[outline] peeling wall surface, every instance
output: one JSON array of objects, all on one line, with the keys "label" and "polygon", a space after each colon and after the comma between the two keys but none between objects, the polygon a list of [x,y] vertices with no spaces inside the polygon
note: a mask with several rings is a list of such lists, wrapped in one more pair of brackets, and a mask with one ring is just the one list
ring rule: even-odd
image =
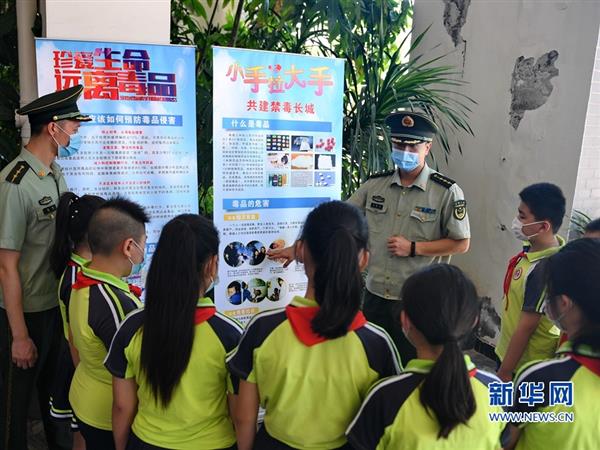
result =
[{"label": "peeling wall surface", "polygon": [[545,104],[553,90],[553,86],[550,80],[559,74],[559,70],[554,65],[558,57],[558,53],[555,49],[542,55],[535,61],[533,57],[527,58],[523,56],[519,56],[516,61],[512,76],[511,87],[510,91],[512,96],[510,111],[510,124],[516,130],[523,117],[526,110],[535,110]]},{"label": "peeling wall surface", "polygon": [[[497,327],[497,321],[492,310],[500,311],[503,279],[508,259],[519,251],[519,242],[512,236],[510,225],[517,212],[519,190],[528,185],[540,181],[553,182],[562,188],[571,210],[574,196],[600,20],[600,2],[583,0],[556,2],[543,2],[532,0],[517,0],[506,2],[472,0],[460,28],[448,26],[449,19],[455,17],[452,10],[466,4],[455,0],[415,0],[414,19],[415,32],[419,33],[432,25],[420,48],[430,56],[451,53],[440,64],[451,63],[462,71],[462,78],[470,83],[460,88],[460,92],[476,100],[470,121],[476,136],[461,135],[462,155],[456,150],[449,158],[448,165],[439,157],[441,171],[457,181],[465,192],[472,229],[471,248],[467,254],[452,258],[453,262],[463,268],[475,280],[481,297],[489,297],[492,303],[485,328]],[[456,45],[457,37],[467,42],[464,53]],[[495,334],[486,328],[486,339],[493,342]],[[439,155],[442,149],[435,143],[433,150]],[[566,234],[568,218],[560,232]],[[453,19],[456,26],[462,21]]]},{"label": "peeling wall surface", "polygon": [[443,16],[443,22],[445,27],[453,42],[455,47],[460,44],[464,44],[465,41],[461,35],[462,28],[466,22],[467,14],[471,0],[443,0],[445,6]]}]

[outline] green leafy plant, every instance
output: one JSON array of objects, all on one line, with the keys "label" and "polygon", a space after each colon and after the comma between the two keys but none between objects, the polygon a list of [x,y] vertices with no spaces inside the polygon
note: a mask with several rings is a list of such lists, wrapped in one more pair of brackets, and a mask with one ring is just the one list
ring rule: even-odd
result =
[{"label": "green leafy plant", "polygon": [[18,61],[16,15],[16,5],[14,1],[0,1],[0,170],[20,152],[20,136],[19,131],[15,126],[15,116],[14,111],[19,107],[18,80]]},{"label": "green leafy plant", "polygon": [[[207,214],[212,212],[208,206],[212,201],[212,45],[218,45],[338,57],[346,60],[343,145],[343,196],[348,197],[371,173],[389,168],[389,138],[384,123],[385,117],[396,109],[414,109],[424,111],[434,119],[440,128],[440,142],[445,158],[452,149],[462,150],[457,136],[462,132],[473,134],[468,122],[468,115],[473,101],[458,92],[456,88],[463,84],[453,66],[441,64],[443,58],[428,58],[420,47],[424,34],[412,37],[412,44],[408,47],[408,36],[401,40],[400,36],[408,30],[413,9],[409,0],[305,0],[301,2],[286,0],[238,0],[171,0],[171,42],[196,47],[198,176],[200,203]],[[0,166],[17,155],[20,145],[19,134],[14,125],[14,109],[19,106],[15,3],[9,0],[0,2]],[[224,24],[217,24],[215,18],[221,8],[230,8]]]},{"label": "green leafy plant", "polygon": [[[298,53],[343,58],[346,62],[344,94],[343,163],[342,193],[346,198],[372,173],[388,168],[390,146],[388,133],[384,125],[385,116],[398,109],[421,110],[433,118],[440,128],[440,145],[446,158],[452,149],[462,150],[457,136],[462,133],[473,134],[468,122],[468,115],[474,101],[461,94],[457,88],[464,84],[454,66],[441,64],[443,57],[428,58],[421,48],[424,33],[413,37],[411,46],[406,35],[412,15],[410,0],[305,0],[301,2],[287,0],[267,1],[261,0],[231,1],[207,0],[208,10],[197,0],[172,0],[172,42],[197,46],[197,92],[198,160],[201,203],[206,204],[212,184],[212,58],[211,45],[218,45]],[[217,25],[214,21],[217,9],[232,6],[224,25]]]},{"label": "green leafy plant", "polygon": [[[440,127],[440,142],[446,158],[454,145],[461,151],[460,142],[454,136],[461,131],[474,134],[468,123],[468,114],[474,101],[460,93],[456,88],[464,84],[454,66],[440,65],[444,57],[427,58],[420,47],[427,30],[416,37],[408,34],[399,42],[399,37],[406,32],[412,10],[410,2],[406,0],[400,2],[389,0],[364,1],[355,2],[328,2],[328,44],[319,44],[324,55],[346,58],[346,79],[343,145],[344,149],[343,192],[347,197],[372,173],[390,168],[390,141],[384,122],[388,115],[397,110],[420,110],[430,116]],[[407,44],[412,36],[412,45]]]}]

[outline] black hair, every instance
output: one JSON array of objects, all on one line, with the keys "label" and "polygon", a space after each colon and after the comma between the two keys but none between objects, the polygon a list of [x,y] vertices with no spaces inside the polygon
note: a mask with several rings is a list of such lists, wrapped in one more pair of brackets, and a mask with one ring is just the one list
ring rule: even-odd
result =
[{"label": "black hair", "polygon": [[591,221],[586,225],[585,230],[587,232],[600,232],[600,218],[598,218]]},{"label": "black hair", "polygon": [[30,132],[32,137],[40,135],[44,129],[50,122],[45,122],[40,123],[36,123],[30,124]]},{"label": "black hair", "polygon": [[156,401],[166,408],[172,399],[173,393],[188,365],[191,355],[195,332],[195,312],[200,291],[208,286],[201,285],[205,267],[210,258],[218,253],[219,241],[218,232],[211,221],[201,216],[192,214],[182,214],[169,221],[162,230],[147,276],[144,319],[140,361],[140,365]]},{"label": "black hair", "polygon": [[443,350],[424,380],[420,388],[420,402],[437,420],[440,426],[438,438],[447,438],[452,430],[460,424],[465,424],[475,412],[476,404],[467,369],[460,347],[460,342],[469,335],[478,320],[481,308],[480,302],[475,287],[468,277],[457,267],[445,264],[434,264],[414,274],[406,280],[401,293],[404,310],[411,322],[423,335],[431,345],[443,346]]},{"label": "black hair", "polygon": [[138,243],[144,233],[144,224],[149,223],[149,218],[142,206],[123,197],[118,196],[108,200],[102,205],[98,209],[93,215],[89,225],[88,236],[89,245],[92,253],[97,254],[109,255],[121,243],[126,239],[130,238],[134,238]]},{"label": "black hair", "polygon": [[[47,120],[43,122],[38,122],[31,124],[31,121],[30,124],[30,133],[32,137],[35,136],[39,136],[48,125],[54,121],[48,120]],[[56,123],[62,123],[66,121],[65,119],[54,122]]]},{"label": "black hair", "polygon": [[346,334],[350,325],[360,308],[363,282],[358,260],[358,252],[368,247],[368,226],[364,215],[354,206],[338,201],[331,201],[320,205],[310,212],[305,222],[300,239],[307,245],[315,265],[314,278],[315,300],[320,306],[319,311],[311,323],[312,329],[315,333],[329,339],[337,338]]},{"label": "black hair", "polygon": [[543,261],[547,290],[547,297],[552,303],[560,294],[568,297],[581,309],[584,320],[584,326],[571,339],[574,350],[583,345],[590,346],[596,350],[600,350],[600,278],[598,274],[600,267],[600,239],[589,238],[571,241],[558,252]]},{"label": "black hair", "polygon": [[519,194],[521,201],[526,204],[537,221],[541,221],[545,220],[549,221],[552,227],[553,233],[557,233],[562,224],[565,213],[566,201],[562,191],[558,186],[550,183],[537,183],[524,188]]},{"label": "black hair", "polygon": [[71,252],[79,245],[87,241],[87,233],[90,220],[95,211],[106,201],[103,198],[92,195],[84,195],[80,197],[71,192],[64,192],[60,198],[56,215],[56,228],[55,235],[51,250],[50,259],[50,264],[53,271],[57,278],[60,277],[64,270],[70,257]]}]

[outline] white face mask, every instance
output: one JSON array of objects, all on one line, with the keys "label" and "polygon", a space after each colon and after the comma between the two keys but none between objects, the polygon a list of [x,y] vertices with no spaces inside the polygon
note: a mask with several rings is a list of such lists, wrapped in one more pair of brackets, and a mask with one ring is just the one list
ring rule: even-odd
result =
[{"label": "white face mask", "polygon": [[550,313],[550,304],[548,299],[547,298],[544,302],[544,311],[549,320],[551,320],[556,327],[563,332],[565,331],[565,327],[561,324],[561,321],[566,315],[569,312],[570,308],[566,310],[561,314],[558,317],[554,318],[552,313]]},{"label": "white face mask", "polygon": [[205,291],[206,293],[212,290],[218,283],[219,285],[219,278],[217,274],[213,279],[211,276],[211,282]]},{"label": "white face mask", "polygon": [[539,232],[528,236],[523,232],[522,227],[532,225],[543,223],[546,221],[539,221],[526,224],[522,223],[516,216],[511,225],[511,230],[514,234],[515,238],[521,241],[527,241],[533,237],[538,236]]}]

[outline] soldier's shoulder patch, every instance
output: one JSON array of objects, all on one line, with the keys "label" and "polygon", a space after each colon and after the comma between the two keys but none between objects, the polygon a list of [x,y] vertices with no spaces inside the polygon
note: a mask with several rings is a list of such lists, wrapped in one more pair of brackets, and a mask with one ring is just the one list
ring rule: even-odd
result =
[{"label": "soldier's shoulder patch", "polygon": [[7,175],[6,180],[7,181],[13,184],[20,184],[20,183],[30,167],[27,162],[23,161],[19,161]]},{"label": "soldier's shoulder patch", "polygon": [[454,217],[458,220],[462,220],[465,218],[467,209],[467,205],[466,200],[456,200],[453,204],[453,213]]},{"label": "soldier's shoulder patch", "polygon": [[453,185],[455,184],[455,181],[439,173],[435,172],[430,175],[430,179],[440,185],[448,189]]},{"label": "soldier's shoulder patch", "polygon": [[390,170],[388,171],[375,173],[370,175],[369,179],[378,178],[393,175],[395,171],[394,170]]}]

